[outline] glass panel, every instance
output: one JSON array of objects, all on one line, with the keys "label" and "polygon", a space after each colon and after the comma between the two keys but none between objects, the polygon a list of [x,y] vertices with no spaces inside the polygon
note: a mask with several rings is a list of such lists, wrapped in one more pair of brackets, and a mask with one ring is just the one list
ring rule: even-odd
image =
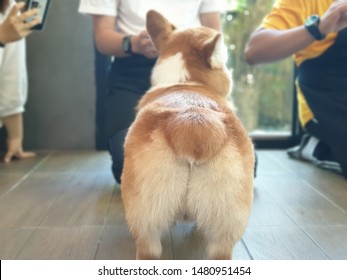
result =
[{"label": "glass panel", "polygon": [[267,136],[290,135],[292,128],[293,102],[293,60],[289,58],[280,62],[266,64],[254,66],[249,66],[245,61],[243,53],[248,39],[250,35],[259,25],[262,19],[271,9],[274,0],[229,0],[229,5],[228,10],[223,17],[223,31],[229,54],[228,67],[232,70],[234,85],[232,98],[237,108],[237,113],[251,136]]}]

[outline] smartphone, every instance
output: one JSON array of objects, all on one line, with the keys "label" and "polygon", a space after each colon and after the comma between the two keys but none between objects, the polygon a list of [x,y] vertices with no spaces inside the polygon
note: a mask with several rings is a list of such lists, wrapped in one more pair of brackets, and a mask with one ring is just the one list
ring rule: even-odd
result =
[{"label": "smartphone", "polygon": [[[26,11],[34,8],[39,8],[40,10],[39,14],[38,15],[41,19],[41,23],[31,28],[34,30],[42,30],[44,27],[46,21],[50,0],[26,0],[26,5],[25,9]],[[26,20],[28,22],[32,21],[35,17],[33,17]]]}]

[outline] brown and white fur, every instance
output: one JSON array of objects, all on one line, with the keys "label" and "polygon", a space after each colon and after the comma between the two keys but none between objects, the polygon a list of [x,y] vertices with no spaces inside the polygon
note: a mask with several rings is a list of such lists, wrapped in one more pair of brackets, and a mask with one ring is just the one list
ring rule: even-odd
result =
[{"label": "brown and white fur", "polygon": [[152,74],[152,86],[139,103],[137,116],[128,133],[125,144],[125,159],[122,177],[122,194],[128,226],[136,241],[137,251],[137,259],[159,259],[162,251],[161,234],[173,225],[177,218],[187,216],[195,221],[197,226],[205,235],[207,247],[207,258],[212,259],[231,259],[233,246],[242,237],[248,221],[253,198],[253,178],[254,156],[253,145],[242,125],[236,116],[227,98],[231,84],[230,75],[225,66],[224,46],[221,34],[209,28],[200,27],[179,31],[162,16],[153,10],[147,14],[147,29],[155,46],[159,52],[159,57]]}]

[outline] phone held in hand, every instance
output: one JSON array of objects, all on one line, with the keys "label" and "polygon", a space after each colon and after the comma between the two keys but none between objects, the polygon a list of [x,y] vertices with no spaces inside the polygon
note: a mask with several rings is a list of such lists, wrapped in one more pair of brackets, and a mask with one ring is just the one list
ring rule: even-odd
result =
[{"label": "phone held in hand", "polygon": [[[25,9],[26,11],[31,9],[38,8],[40,11],[38,15],[37,16],[41,19],[41,23],[31,28],[34,30],[42,30],[44,27],[46,19],[49,6],[50,2],[50,0],[26,0],[26,5]],[[35,17],[33,17],[26,20],[28,22],[32,21]]]}]

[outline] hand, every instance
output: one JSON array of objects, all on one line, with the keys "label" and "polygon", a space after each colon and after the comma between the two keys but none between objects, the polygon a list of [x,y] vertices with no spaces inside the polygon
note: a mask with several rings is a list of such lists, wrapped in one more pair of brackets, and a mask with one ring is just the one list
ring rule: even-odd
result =
[{"label": "hand", "polygon": [[319,25],[319,28],[321,33],[326,35],[332,32],[338,32],[346,27],[347,27],[347,1],[345,0],[337,0],[333,2],[333,3],[323,16],[321,17],[321,21]]},{"label": "hand", "polygon": [[[7,43],[16,41],[24,37],[28,36],[31,32],[31,28],[36,25],[40,23],[41,19],[36,17],[38,13],[40,11],[37,8],[29,10],[21,14],[19,12],[25,5],[24,1],[14,6],[5,20],[0,26],[0,42],[5,44]],[[25,20],[32,17],[35,17],[31,22],[25,22]]]},{"label": "hand", "polygon": [[159,55],[157,51],[153,45],[151,40],[147,32],[146,31],[142,31],[139,35],[132,36],[132,50],[134,53],[141,54],[146,57],[149,58],[155,58]]}]

